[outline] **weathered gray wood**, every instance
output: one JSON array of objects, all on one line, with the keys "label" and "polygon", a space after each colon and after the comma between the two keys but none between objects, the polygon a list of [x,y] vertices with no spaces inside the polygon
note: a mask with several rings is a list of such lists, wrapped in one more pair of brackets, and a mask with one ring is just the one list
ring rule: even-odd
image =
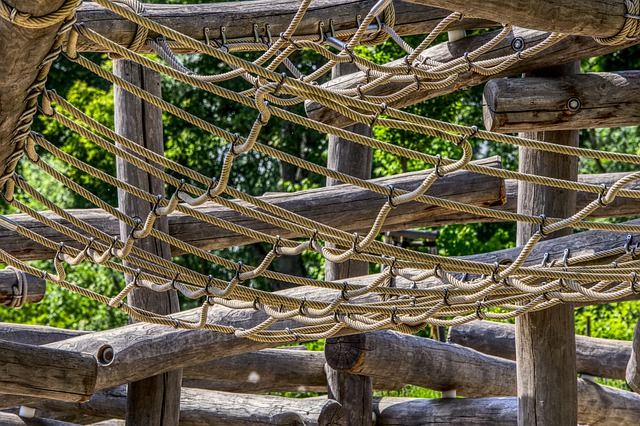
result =
[{"label": "weathered gray wood", "polygon": [[[626,367],[631,355],[631,342],[625,341],[596,338],[576,335],[576,365],[578,373],[607,378],[624,380]],[[487,354],[515,361],[515,327],[512,325],[486,321],[475,321],[450,328],[448,340],[453,343],[474,349]]]},{"label": "weathered gray wood", "polygon": [[[372,426],[372,383],[369,377],[353,375],[335,370],[327,365],[326,370],[329,398],[336,400],[344,407],[348,414],[348,425],[353,426]],[[363,179],[370,179],[372,170],[372,149],[335,136],[329,135],[327,167]],[[369,271],[369,263],[350,260],[343,263],[333,263],[325,260],[325,276],[327,280],[340,280],[358,276],[367,275]],[[333,78],[359,71],[356,65],[349,64],[338,64],[332,71]],[[348,127],[349,131],[366,136],[371,136],[371,128],[363,124],[355,124]],[[327,178],[327,187],[336,185],[341,182]],[[335,337],[327,340],[327,346],[332,347]]]},{"label": "weathered gray wood", "polygon": [[[134,382],[129,384],[127,415],[127,422],[134,424],[163,425],[178,425],[181,379],[181,370],[175,370]],[[163,154],[164,146],[161,110],[148,104],[126,91],[116,86],[114,90],[114,120],[116,132],[159,154]],[[177,291],[157,293],[145,288],[135,288],[127,297],[128,303],[133,306],[164,315],[180,311]],[[161,98],[160,75],[133,62],[125,60],[115,60],[114,65],[114,74]],[[121,158],[117,158],[117,176],[125,182],[154,194],[164,195],[164,186],[162,181],[146,173]],[[123,190],[118,190],[119,210],[130,216],[146,217],[153,206]],[[166,259],[172,259],[169,245],[150,237],[136,242],[136,246]],[[168,233],[168,221],[165,216],[156,220],[155,227]],[[126,224],[120,222],[120,236],[123,241],[127,239],[131,230]],[[127,283],[131,282],[135,277],[126,276]]]},{"label": "weathered gray wood", "polygon": [[[349,185],[341,185],[330,188],[321,188],[297,192],[261,196],[262,200],[322,223],[348,231],[368,231],[380,208],[388,197]],[[505,188],[501,179],[479,175],[463,171],[449,174],[436,182],[429,191],[429,195],[486,207],[504,203]],[[250,238],[202,222],[190,216],[178,213],[169,216],[169,234],[205,250],[217,249],[256,242]],[[438,218],[444,217],[455,223],[457,217],[448,210],[419,203],[406,203],[393,210],[387,218],[383,231],[403,229],[413,226],[441,223]],[[9,253],[23,260],[50,259],[54,253],[8,229],[0,226],[0,246]],[[201,212],[249,228],[288,238],[301,236],[291,232],[239,214],[229,209],[210,203],[196,209]],[[85,210],[69,210],[71,214],[110,235],[119,234],[118,222],[100,209]],[[74,242],[23,214],[7,216],[12,222],[59,242],[74,246]],[[421,184],[428,172],[421,171],[373,180],[380,185],[394,184],[397,188],[411,190]],[[477,163],[492,167],[500,168],[500,159],[490,158]],[[69,224],[52,214],[44,214],[59,222]],[[180,254],[179,250],[172,250],[172,255]],[[239,202],[243,207],[249,204]]]},{"label": "weathered gray wood", "polygon": [[[299,3],[286,0],[258,0],[252,1],[181,5],[157,4],[146,4],[145,16],[160,24],[167,26],[193,38],[204,41],[204,28],[210,28],[210,38],[221,39],[220,28],[225,26],[227,39],[254,37],[253,25],[257,24],[258,32],[260,37],[266,36],[265,26],[269,24],[271,33],[274,39],[285,30],[298,8]],[[336,31],[356,29],[356,15],[365,16],[376,0],[317,0],[312,3],[295,34],[299,36],[317,36],[319,32],[319,22],[323,22],[325,31],[329,31],[329,20],[332,19]],[[124,46],[128,46],[135,35],[136,25],[123,18],[109,12],[94,4],[85,2],[78,12],[78,21],[99,33]],[[396,21],[394,28],[400,35],[423,34],[429,32],[445,17],[451,13],[447,10],[425,6],[419,6],[402,0],[394,2]],[[493,22],[475,19],[466,19],[451,24],[451,29],[484,27],[495,25]],[[81,37],[78,41],[78,51],[101,51],[100,47]],[[149,37],[159,36],[152,32]],[[184,52],[183,48],[175,50]]]},{"label": "weathered gray wood", "polygon": [[[468,397],[511,396],[516,395],[516,366],[513,361],[491,356],[457,345],[390,331],[368,333],[361,338],[351,336],[352,343],[348,348],[345,341],[341,358],[327,358],[327,362],[337,369],[342,369],[352,373],[370,376],[380,382],[390,379],[395,381],[399,379],[407,383],[442,391],[456,389],[458,394]],[[612,425],[634,423],[640,414],[640,395],[630,392],[599,385],[592,382],[580,379],[578,383],[578,421],[582,424],[603,424]]]},{"label": "weathered gray wood", "polygon": [[484,90],[483,113],[485,129],[500,132],[556,130],[617,127],[635,125],[640,122],[640,71],[623,71],[615,73],[597,73],[579,74],[554,78],[541,78],[537,77],[496,79],[488,82]]},{"label": "weathered gray wood", "polygon": [[29,418],[24,418],[12,413],[6,413],[0,412],[0,423],[4,426],[75,426],[75,423],[71,423],[49,419],[39,417]]},{"label": "weathered gray wood", "polygon": [[[562,304],[543,311],[524,314],[516,319],[516,349],[518,393],[518,425],[554,424],[572,426],[577,423],[576,351],[575,344],[574,308],[572,304]],[[532,215],[544,214],[550,217],[567,217],[575,212],[576,192],[519,182],[517,212]],[[577,181],[577,158],[520,147],[519,152],[519,172]],[[562,145],[577,146],[579,142],[579,131],[553,131],[521,134],[523,137],[547,141]],[[548,77],[572,74],[579,71],[579,62],[564,65],[539,71],[538,75]],[[517,223],[517,245],[524,245],[536,231],[536,227],[523,223]],[[566,229],[547,237],[552,238],[573,233],[571,229]]]},{"label": "weathered gray wood", "polygon": [[[299,399],[274,396],[264,396],[239,394],[184,388],[181,398],[180,426],[226,425],[232,426],[252,425],[295,425],[299,424],[320,426],[329,425],[344,426],[345,411],[337,402],[324,397]],[[82,404],[73,404],[51,401],[45,401],[37,404],[37,412],[50,417],[70,421],[78,421],[88,417],[96,419],[123,418],[125,409],[126,389],[97,393],[91,400]]]},{"label": "weathered gray wood", "polygon": [[[4,19],[0,19],[0,76],[0,175],[4,174],[7,159],[13,152],[15,147],[11,143],[12,135],[18,120],[26,107],[26,99],[29,88],[35,81],[39,70],[39,66],[50,51],[61,24],[57,24],[41,29],[27,29],[14,24]],[[7,6],[16,8],[18,11],[36,16],[43,16],[58,10],[65,2],[61,0],[6,0]]]},{"label": "weathered gray wood", "polygon": [[431,399],[403,398],[395,397],[374,398],[373,408],[376,421],[376,425],[401,426],[445,425],[504,426],[511,426],[516,423],[517,411],[517,399],[513,397],[481,398],[467,398],[457,399],[453,398]]},{"label": "weathered gray wood", "polygon": [[640,321],[638,321],[635,328],[632,346],[632,351],[628,363],[626,371],[626,380],[629,385],[635,392],[640,393]]},{"label": "weathered gray wood", "polygon": [[485,19],[492,19],[524,27],[569,34],[599,37],[609,37],[618,33],[625,23],[625,14],[627,10],[623,0],[586,0],[578,2],[570,0],[523,0],[516,2],[505,0],[491,0],[479,2],[471,2],[463,0],[406,0],[412,3],[442,7]]},{"label": "weathered gray wood", "polygon": [[96,377],[97,361],[92,355],[11,342],[4,340],[0,340],[0,388],[4,392],[20,395],[57,399],[68,401],[85,401],[93,393]]},{"label": "weathered gray wood", "polygon": [[[616,47],[599,44],[589,37],[569,36],[538,55],[520,60],[505,71],[491,76],[463,72],[449,88],[416,91],[389,105],[400,108],[480,84],[494,78],[515,75],[523,72],[610,53],[621,48],[637,44],[640,40],[631,40],[628,44]],[[498,32],[491,32],[480,35],[467,37],[458,41],[438,44],[426,50],[423,56],[441,62],[447,62],[463,56],[465,52],[469,52],[485,44],[495,36]],[[510,35],[479,59],[488,59],[513,54],[512,41],[517,37],[521,37],[526,47],[532,46],[544,40],[550,33],[515,27]],[[350,125],[352,121],[332,110],[317,103],[307,102],[305,106],[309,117],[341,128]],[[366,73],[361,72],[331,80],[322,86],[329,88],[338,89],[354,88],[367,80]],[[389,83],[365,93],[371,95],[387,95],[396,93],[407,85],[405,83]],[[404,64],[404,59],[390,62],[399,67]]]},{"label": "weathered gray wood", "polygon": [[89,331],[69,330],[58,328],[45,326],[10,323],[0,323],[0,340],[7,340],[16,343],[20,343],[34,345],[42,345],[89,333]]},{"label": "weathered gray wood", "polygon": [[[17,302],[23,304],[32,303],[36,303],[40,301],[44,298],[46,291],[46,283],[44,279],[19,271],[8,268],[0,270],[0,305],[10,305],[15,298],[23,299]],[[19,277],[23,283],[21,287],[19,283]],[[22,293],[18,289],[22,288]]]}]

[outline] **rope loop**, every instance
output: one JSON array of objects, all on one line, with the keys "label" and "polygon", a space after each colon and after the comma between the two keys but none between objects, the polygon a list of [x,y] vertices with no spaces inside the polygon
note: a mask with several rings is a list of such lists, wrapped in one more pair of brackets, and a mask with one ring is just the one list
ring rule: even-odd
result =
[{"label": "rope loop", "polygon": [[544,231],[544,227],[546,223],[546,215],[542,214],[540,216],[539,214],[540,222],[539,227],[537,232],[543,237],[546,237],[547,235]]},{"label": "rope loop", "polygon": [[135,287],[139,287],[139,282],[138,284],[139,277],[141,273],[141,269],[140,268],[136,268],[134,272],[134,276],[132,281],[132,285]]},{"label": "rope loop", "polygon": [[281,242],[281,236],[277,234],[275,243],[273,244],[272,251],[276,257],[277,257],[281,256],[281,252],[280,254],[278,250],[280,248]]},{"label": "rope loop", "polygon": [[634,294],[638,294],[639,290],[636,288],[637,282],[637,278],[638,274],[636,272],[632,272],[630,275],[630,284],[631,290]]},{"label": "rope loop", "polygon": [[389,191],[387,201],[387,202],[391,208],[396,208],[397,206],[398,205],[393,202],[393,195],[395,187],[393,184],[391,184],[386,187],[390,190]]},{"label": "rope loop", "polygon": [[437,176],[441,178],[445,176],[445,174],[441,174],[440,172],[440,168],[442,160],[442,158],[441,154],[436,154],[437,162],[435,166],[435,172]]}]

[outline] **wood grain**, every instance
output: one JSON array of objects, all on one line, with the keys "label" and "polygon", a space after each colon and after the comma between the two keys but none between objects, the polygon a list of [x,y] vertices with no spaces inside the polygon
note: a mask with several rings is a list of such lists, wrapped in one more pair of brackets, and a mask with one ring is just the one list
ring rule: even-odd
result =
[{"label": "wood grain", "polygon": [[[440,89],[421,90],[413,92],[401,99],[388,105],[400,108],[415,104],[430,99],[484,83],[491,79],[515,75],[524,72],[606,54],[637,44],[640,40],[633,40],[624,45],[615,47],[602,45],[587,37],[569,36],[538,55],[520,60],[503,72],[489,76],[472,73],[463,73],[448,87]],[[494,31],[484,34],[467,37],[457,41],[439,44],[425,50],[424,56],[440,62],[447,62],[463,56],[465,52],[470,52],[482,46],[494,38],[499,31]],[[546,39],[549,33],[530,29],[515,27],[508,36],[479,59],[490,59],[513,54],[512,42],[517,36],[523,39],[526,48],[535,45]],[[341,128],[350,125],[352,121],[333,110],[314,102],[307,102],[305,106],[308,116],[315,120]],[[366,81],[366,75],[363,71],[351,75],[338,78],[323,84],[323,88],[344,89],[353,88]],[[368,95],[387,95],[396,93],[407,85],[405,83],[390,83],[367,92]],[[393,65],[400,66],[404,64],[404,59],[389,62]]]},{"label": "wood grain", "polygon": [[564,130],[594,128],[607,128],[637,125],[640,121],[640,71],[623,71],[615,73],[591,73],[553,78],[530,77],[524,78],[495,79],[488,82],[484,88],[483,114],[485,129],[497,132],[508,132],[532,130]]},{"label": "wood grain", "polygon": [[[130,383],[128,389],[127,422],[133,424],[162,425],[178,425],[181,379],[181,370],[175,370]],[[164,154],[164,146],[161,110],[145,102],[117,86],[114,89],[114,120],[116,133],[137,142],[146,148],[160,154]],[[126,296],[130,305],[163,315],[180,311],[177,291],[155,292],[145,288],[136,288]],[[161,98],[160,75],[131,61],[125,60],[115,60],[113,66],[115,75]],[[162,181],[144,172],[118,156],[116,160],[117,177],[135,187],[164,197],[164,186]],[[145,218],[150,213],[152,205],[123,190],[118,190],[119,210],[127,215]],[[137,247],[166,259],[171,259],[170,246],[166,243],[150,237],[135,242]],[[126,241],[132,229],[121,221],[120,226],[120,241]],[[166,217],[160,217],[153,227],[168,233],[168,221]],[[127,283],[133,282],[134,276],[126,276]]]},{"label": "wood grain", "polygon": [[26,286],[26,299],[22,303],[36,303],[42,300],[46,293],[46,283],[44,279],[19,271],[8,268],[0,270],[0,305],[9,305],[14,298],[14,294],[19,287],[18,274],[20,274],[22,279]]},{"label": "wood grain", "polygon": [[[580,335],[576,335],[576,365],[578,373],[613,379],[624,380],[626,367],[631,355],[631,343],[626,341],[596,338]],[[486,321],[476,321],[449,328],[449,341],[487,354],[515,361],[515,327],[512,325]]]},{"label": "wood grain", "polygon": [[640,393],[640,320],[636,325],[633,338],[631,355],[630,355],[626,372],[626,380],[629,385],[635,392]]}]

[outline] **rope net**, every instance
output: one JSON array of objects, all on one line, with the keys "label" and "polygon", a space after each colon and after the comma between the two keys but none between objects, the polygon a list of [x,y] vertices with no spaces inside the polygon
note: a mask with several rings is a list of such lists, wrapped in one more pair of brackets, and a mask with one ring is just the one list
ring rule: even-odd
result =
[{"label": "rope net", "polygon": [[[137,25],[135,40],[126,48],[80,24],[67,7],[62,26],[48,64],[62,52],[69,60],[157,108],[225,141],[228,146],[217,176],[206,176],[152,151],[102,125],[42,83],[40,113],[90,141],[101,149],[164,182],[168,196],[149,193],[73,156],[29,128],[36,109],[25,112],[25,123],[15,134],[16,152],[11,170],[2,177],[5,202],[78,244],[78,248],[63,244],[2,218],[0,224],[55,252],[52,270],[39,269],[0,249],[0,261],[131,315],[135,320],[187,329],[203,329],[261,341],[282,342],[330,337],[346,329],[362,331],[389,329],[411,332],[428,324],[451,326],[479,318],[506,319],[566,302],[614,301],[638,293],[638,262],[631,244],[589,255],[569,256],[532,266],[529,256],[545,235],[567,228],[602,230],[623,233],[639,233],[639,225],[588,221],[591,214],[619,197],[640,198],[640,192],[624,188],[640,178],[640,172],[630,174],[607,187],[498,169],[472,161],[474,142],[507,144],[571,156],[640,164],[640,156],[573,147],[496,133],[419,116],[391,107],[413,92],[452,88],[462,73],[475,73],[487,76],[501,73],[524,59],[540,55],[566,36],[552,33],[538,43],[507,55],[486,59],[484,55],[510,35],[512,28],[504,24],[486,44],[444,63],[422,55],[444,30],[463,16],[459,13],[449,14],[414,48],[394,31],[395,12],[391,1],[381,0],[350,30],[320,32],[317,37],[296,37],[296,31],[312,0],[303,0],[285,31],[276,36],[258,34],[252,39],[208,39],[204,43],[145,18],[142,5],[134,1],[95,0],[98,4]],[[248,194],[229,185],[235,160],[252,151],[387,197],[367,232],[361,235],[337,229]],[[536,224],[538,228],[512,263],[486,263],[419,252],[387,244],[377,239],[392,209],[407,203],[420,203],[498,220]],[[409,192],[338,172],[286,153],[259,138],[272,117],[399,156],[432,165],[421,184]],[[437,180],[459,170],[592,194],[593,201],[570,217],[549,218],[509,212],[435,197],[428,192]],[[248,135],[235,134],[190,113],[118,77],[75,49],[80,35],[116,57],[131,60],[176,81],[255,110],[255,120]],[[258,265],[245,265],[196,247],[154,227],[157,219],[175,212],[274,247]],[[307,102],[317,104],[358,123],[402,130],[444,140],[458,148],[459,158],[429,155],[345,130],[293,112],[291,107]],[[56,205],[31,182],[14,173],[16,162],[25,160],[131,229],[127,238],[110,235]],[[356,260],[382,265],[382,273],[346,282],[331,282],[274,272],[269,266],[278,256],[297,256],[308,250],[318,253],[326,260],[337,263]],[[199,319],[193,322],[180,317],[155,314],[126,304],[126,296],[138,286],[161,292],[175,290],[192,299],[203,299]],[[143,219],[130,217],[86,189],[44,158],[42,153],[154,206]],[[115,298],[95,293],[66,280],[65,266],[71,266],[88,261],[133,277]],[[231,281],[204,275],[139,248],[134,242],[151,237],[233,272]],[[208,313],[212,306],[262,311],[265,320],[248,330],[209,321]],[[246,217],[286,231],[301,238],[282,238],[204,213],[197,208],[211,202]],[[356,54],[357,46],[379,43],[390,38],[407,54],[397,61],[379,65]],[[173,52],[180,49],[209,56],[227,67],[228,71],[210,75],[195,74]],[[353,87],[333,87],[316,83],[340,63],[353,63],[361,70]],[[258,276],[306,287],[306,297],[296,297],[297,293],[265,292],[249,286]],[[305,75],[292,62],[291,54],[303,50],[313,51],[326,61]],[[42,214],[13,197],[17,190],[39,203],[64,221]],[[249,88],[239,93],[225,88],[224,81],[245,80]],[[370,92],[393,84],[404,88],[382,96]],[[250,62],[237,53],[258,52],[258,58]],[[155,51],[156,57],[139,53],[143,47]],[[150,40],[149,33],[161,35]]]}]

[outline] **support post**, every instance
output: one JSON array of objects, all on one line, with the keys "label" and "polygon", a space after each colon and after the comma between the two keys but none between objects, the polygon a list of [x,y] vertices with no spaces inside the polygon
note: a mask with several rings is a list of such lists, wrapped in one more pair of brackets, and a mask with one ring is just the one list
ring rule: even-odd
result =
[{"label": "support post", "polygon": [[[577,425],[577,384],[574,315],[572,304],[562,304],[546,310],[523,315],[516,320],[516,346],[518,401],[518,425]],[[534,215],[544,214],[551,217],[566,217],[575,213],[576,192],[519,182],[518,213]],[[577,158],[536,150],[519,148],[519,172],[577,181]],[[578,146],[579,131],[526,132],[522,136],[570,146]],[[573,74],[579,71],[579,61],[542,70],[535,74],[549,77]],[[537,229],[535,225],[518,223],[517,234],[517,246],[523,245]],[[550,238],[570,234],[572,230],[568,229],[553,234]]]},{"label": "support post", "polygon": [[[129,384],[127,402],[127,424],[162,425],[178,425],[182,370],[174,370]],[[161,154],[163,153],[162,115],[161,111],[116,86],[114,90],[115,104],[115,127],[118,134],[135,141],[147,148]],[[128,304],[161,314],[168,314],[180,311],[177,293],[173,291],[158,293],[142,288],[137,288],[128,295]],[[114,74],[157,96],[161,96],[160,75],[131,61],[121,60],[114,60]],[[164,194],[164,188],[162,182],[118,157],[117,162],[117,176],[130,184],[155,194]],[[152,206],[148,203],[123,191],[118,190],[119,207],[123,213],[145,219]],[[170,260],[170,248],[167,244],[149,237],[136,242],[138,247]],[[168,233],[168,222],[165,216],[156,220],[156,227]],[[123,240],[129,235],[131,229],[121,222],[120,233]],[[134,278],[127,275],[127,283]]]},{"label": "support post", "polygon": [[632,344],[632,349],[626,370],[626,380],[631,389],[640,394],[640,319],[635,328]]},{"label": "support post", "polygon": [[[334,370],[328,364],[325,368],[327,376],[329,397],[338,401],[347,411],[349,418],[347,423],[351,426],[372,426],[372,383],[370,377],[354,375]],[[327,167],[354,176],[365,179],[371,179],[372,159],[372,151],[370,147],[357,144],[332,135],[329,138]],[[325,267],[325,279],[330,281],[359,276],[368,274],[369,263],[350,260],[341,264],[336,264],[327,261]],[[332,71],[332,79],[358,71],[356,65],[350,64],[338,64]],[[365,136],[371,136],[371,128],[363,124],[354,124],[347,129],[351,131]],[[339,346],[339,338],[327,339],[326,351]],[[326,186],[333,186],[341,183],[328,178]]]}]

